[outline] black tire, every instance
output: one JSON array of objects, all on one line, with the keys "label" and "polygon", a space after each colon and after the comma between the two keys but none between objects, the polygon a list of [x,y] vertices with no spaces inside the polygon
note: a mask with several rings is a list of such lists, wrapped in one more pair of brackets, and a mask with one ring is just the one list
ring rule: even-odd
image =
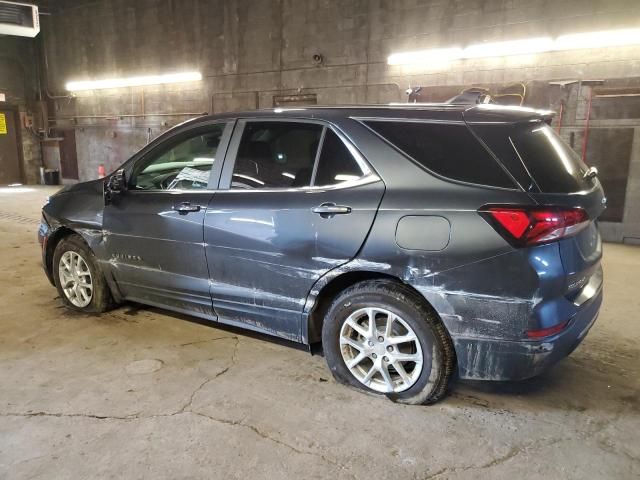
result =
[{"label": "black tire", "polygon": [[[101,270],[95,256],[89,247],[79,235],[73,234],[62,239],[57,245],[54,252],[52,269],[55,283],[59,296],[66,307],[76,311],[88,313],[102,313],[112,308],[114,304],[109,287]],[[91,274],[93,289],[91,300],[88,305],[81,307],[73,304],[67,297],[62,288],[59,271],[60,260],[64,253],[69,251],[74,252],[81,256],[87,265]]]},{"label": "black tire", "polygon": [[[437,402],[445,395],[456,365],[455,351],[451,340],[445,327],[436,313],[418,294],[398,282],[384,279],[363,281],[353,285],[337,296],[329,308],[323,324],[322,335],[323,348],[326,360],[333,375],[337,381],[377,395],[384,395],[395,402],[407,404],[429,404]],[[369,388],[359,381],[348,368],[341,353],[340,334],[343,324],[351,314],[365,307],[381,308],[401,317],[412,329],[419,341],[424,359],[422,370],[414,384],[407,389],[397,393],[380,393]]]}]

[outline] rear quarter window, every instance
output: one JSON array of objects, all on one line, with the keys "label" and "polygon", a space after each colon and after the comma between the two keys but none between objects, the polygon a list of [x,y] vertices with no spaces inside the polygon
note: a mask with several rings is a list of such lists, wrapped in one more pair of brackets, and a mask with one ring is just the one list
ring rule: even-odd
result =
[{"label": "rear quarter window", "polygon": [[545,193],[574,193],[591,189],[593,185],[592,181],[584,178],[584,174],[588,168],[582,161],[579,155],[564,142],[551,127],[541,122],[516,127],[511,135],[511,139],[518,154],[541,191]]},{"label": "rear quarter window", "polygon": [[344,182],[356,180],[363,176],[364,173],[346,146],[334,132],[327,128],[318,163],[314,186],[329,186],[338,184]]},{"label": "rear quarter window", "polygon": [[446,178],[480,185],[514,189],[515,185],[511,178],[464,124],[452,124],[430,123],[419,121],[388,121],[369,120],[362,122],[368,127],[415,162],[431,172]]}]

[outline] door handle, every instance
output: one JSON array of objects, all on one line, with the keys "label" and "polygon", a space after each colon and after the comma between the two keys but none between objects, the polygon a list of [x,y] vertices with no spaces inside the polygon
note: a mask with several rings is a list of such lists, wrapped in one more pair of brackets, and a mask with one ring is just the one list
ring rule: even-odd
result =
[{"label": "door handle", "polygon": [[176,211],[180,214],[185,214],[193,212],[198,212],[202,209],[200,205],[192,205],[192,204],[188,202],[184,202],[178,205],[174,205],[173,208]]},{"label": "door handle", "polygon": [[319,214],[324,218],[328,218],[332,217],[337,214],[348,214],[352,211],[351,207],[347,206],[336,205],[335,203],[324,203],[319,206],[312,208],[312,212]]}]

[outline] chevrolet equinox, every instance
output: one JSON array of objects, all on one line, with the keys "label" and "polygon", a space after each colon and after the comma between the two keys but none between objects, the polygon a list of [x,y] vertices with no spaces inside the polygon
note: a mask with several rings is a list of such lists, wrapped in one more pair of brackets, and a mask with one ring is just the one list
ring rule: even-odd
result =
[{"label": "chevrolet equinox", "polygon": [[572,352],[595,322],[602,300],[601,240],[595,222],[607,204],[595,168],[588,168],[551,128],[549,112],[491,105],[440,105],[296,108],[205,116],[177,125],[143,148],[107,178],[64,187],[45,204],[39,232],[45,272],[68,308],[84,312],[102,312],[122,301],[134,301],[272,335],[309,345],[321,343],[329,368],[338,381],[409,404],[433,403],[443,396],[451,379],[514,380],[533,377]]}]

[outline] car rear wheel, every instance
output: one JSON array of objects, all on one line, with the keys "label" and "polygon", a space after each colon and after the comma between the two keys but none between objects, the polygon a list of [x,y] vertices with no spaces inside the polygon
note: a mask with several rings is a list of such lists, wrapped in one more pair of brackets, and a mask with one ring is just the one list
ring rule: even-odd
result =
[{"label": "car rear wheel", "polygon": [[384,395],[398,403],[419,404],[434,403],[445,395],[455,364],[455,355],[452,343],[444,326],[434,311],[414,292],[401,284],[387,280],[373,280],[358,283],[349,288],[337,297],[329,309],[323,325],[322,339],[326,360],[335,378],[341,382],[372,393]]},{"label": "car rear wheel", "polygon": [[71,235],[61,240],[56,247],[53,260],[54,276],[57,290],[62,300],[67,307],[79,311],[95,313],[104,312],[112,306],[112,300],[109,288],[92,252],[79,235]]}]

